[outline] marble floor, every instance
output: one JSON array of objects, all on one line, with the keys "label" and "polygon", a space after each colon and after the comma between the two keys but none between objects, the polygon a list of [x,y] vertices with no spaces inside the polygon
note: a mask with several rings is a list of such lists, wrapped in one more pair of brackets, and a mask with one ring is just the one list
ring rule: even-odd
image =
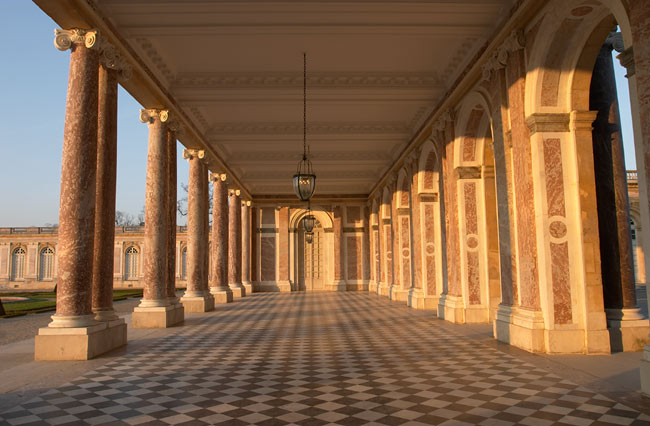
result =
[{"label": "marble floor", "polygon": [[28,359],[29,341],[7,344],[0,351],[0,425],[82,425],[91,424],[132,425],[202,424],[242,425],[426,425],[437,424],[460,425],[605,425],[650,425],[650,400],[637,393],[639,353],[598,356],[554,356],[529,354],[492,340],[489,325],[453,325],[437,319],[429,313],[414,310],[368,293],[259,293],[205,314],[188,314],[184,325],[165,330],[129,330],[131,340],[128,347],[93,361],[36,363]]}]

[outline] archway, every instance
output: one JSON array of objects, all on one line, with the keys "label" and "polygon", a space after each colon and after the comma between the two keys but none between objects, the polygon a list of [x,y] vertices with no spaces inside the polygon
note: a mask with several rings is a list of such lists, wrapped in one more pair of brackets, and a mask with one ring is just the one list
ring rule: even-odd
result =
[{"label": "archway", "polygon": [[290,267],[292,287],[292,291],[319,291],[326,290],[333,281],[334,261],[333,222],[331,216],[325,211],[319,207],[312,207],[311,213],[315,218],[314,237],[312,243],[306,243],[305,238],[305,232],[302,222],[309,212],[304,209],[293,210],[289,223],[292,235],[291,242],[291,263]]}]

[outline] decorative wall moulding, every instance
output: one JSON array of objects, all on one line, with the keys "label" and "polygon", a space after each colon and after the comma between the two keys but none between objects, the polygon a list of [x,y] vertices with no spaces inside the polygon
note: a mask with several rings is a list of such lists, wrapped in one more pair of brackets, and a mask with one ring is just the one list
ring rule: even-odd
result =
[{"label": "decorative wall moulding", "polygon": [[462,166],[454,168],[457,176],[457,179],[461,180],[466,179],[480,179],[482,175],[480,167],[473,167]]},{"label": "decorative wall moulding", "polygon": [[[332,122],[328,123],[323,122],[321,123],[312,123],[308,124],[307,129],[310,135],[319,134],[364,134],[371,133],[376,134],[380,133],[393,134],[408,134],[410,130],[407,124],[400,122],[368,122],[346,123],[341,122],[337,123]],[[213,137],[224,135],[240,135],[245,134],[249,135],[272,134],[280,135],[295,134],[302,134],[303,130],[302,123],[298,122],[284,123],[255,123],[244,122],[240,123],[221,123],[211,126],[206,136]]]},{"label": "decorative wall moulding", "polygon": [[439,198],[439,194],[437,193],[421,193],[420,195],[419,193],[420,202],[438,202]]},{"label": "decorative wall moulding", "polygon": [[[366,87],[375,88],[412,88],[416,90],[424,88],[443,87],[445,83],[443,78],[435,73],[414,72],[410,73],[352,73],[323,72],[314,73],[307,78],[307,84],[311,87],[329,87],[362,88]],[[302,73],[296,72],[278,72],[274,73],[212,73],[180,74],[173,82],[174,89],[189,88],[227,88],[271,88],[298,87],[302,86]]]},{"label": "decorative wall moulding", "polygon": [[569,132],[569,127],[570,117],[568,113],[536,113],[526,117],[526,123],[532,135],[538,132]]}]

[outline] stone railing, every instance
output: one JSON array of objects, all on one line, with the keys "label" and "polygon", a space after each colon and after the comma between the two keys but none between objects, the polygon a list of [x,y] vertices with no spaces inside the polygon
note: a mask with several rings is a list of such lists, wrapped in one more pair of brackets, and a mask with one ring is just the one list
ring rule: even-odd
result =
[{"label": "stone railing", "polygon": [[[59,227],[0,227],[0,235],[19,235],[52,234],[56,234]],[[119,226],[115,228],[115,234],[132,233],[144,233],[144,226]],[[177,226],[177,233],[183,233],[187,231],[187,226]]]},{"label": "stone railing", "polygon": [[634,182],[634,183],[638,182],[638,174],[636,170],[628,170],[627,173],[627,181],[630,182]]}]

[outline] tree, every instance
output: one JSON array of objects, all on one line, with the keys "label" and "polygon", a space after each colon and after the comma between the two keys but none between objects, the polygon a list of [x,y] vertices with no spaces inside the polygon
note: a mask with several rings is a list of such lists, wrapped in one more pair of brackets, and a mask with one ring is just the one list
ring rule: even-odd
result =
[{"label": "tree", "polygon": [[0,299],[0,316],[2,316],[6,315],[6,313],[3,306],[1,298]]},{"label": "tree", "polygon": [[[185,196],[177,201],[177,209],[178,213],[182,216],[187,216],[187,208],[188,196],[186,195]],[[212,211],[213,193],[213,189],[212,185],[208,185],[208,209],[210,221],[211,224],[212,218]],[[188,185],[182,182],[180,185],[183,191],[187,194],[188,192]]]},{"label": "tree", "polygon": [[115,225],[118,226],[137,226],[139,222],[136,219],[132,214],[125,212],[120,211],[116,211],[115,216]]}]

